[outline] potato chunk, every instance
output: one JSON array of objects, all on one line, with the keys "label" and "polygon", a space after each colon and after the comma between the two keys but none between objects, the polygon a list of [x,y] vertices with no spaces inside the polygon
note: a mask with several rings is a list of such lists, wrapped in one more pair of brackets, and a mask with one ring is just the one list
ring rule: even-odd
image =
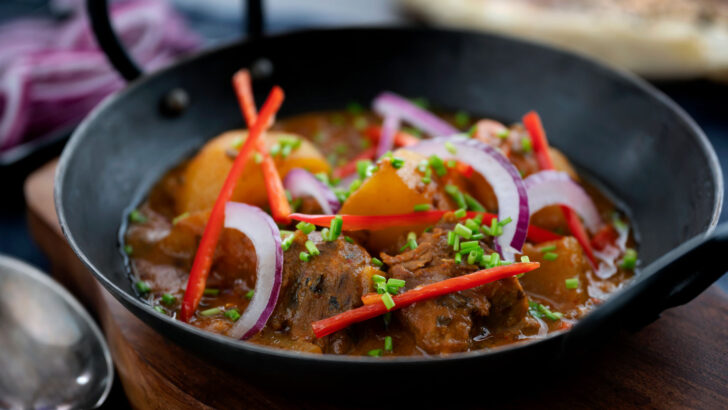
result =
[{"label": "potato chunk", "polygon": [[[519,280],[527,293],[540,299],[549,301],[556,310],[565,314],[576,314],[577,308],[588,300],[587,281],[586,273],[592,269],[581,247],[574,237],[569,236],[555,241],[545,242],[537,245],[525,244],[524,253],[532,261],[541,263],[541,267],[524,275]],[[557,254],[557,259],[550,261],[544,259],[544,254],[541,249],[555,244],[556,249],[550,252]],[[575,289],[567,289],[565,281],[571,278],[579,278],[579,286]]]},{"label": "potato chunk", "polygon": [[[232,130],[224,133],[208,142],[188,164],[183,174],[184,184],[177,197],[177,213],[191,212],[208,209],[212,207],[232,166],[235,150],[233,146],[236,141],[244,140],[247,136],[247,130]],[[262,173],[260,166],[251,160],[247,165],[233,193],[232,200],[263,207],[267,205],[267,194]],[[279,173],[282,178],[293,168],[299,167],[307,169],[313,173],[329,171],[329,165],[314,145],[302,138],[301,146],[295,149],[285,160],[276,155],[275,160]],[[267,132],[264,139],[269,148],[275,144],[280,137],[292,135],[283,133]]]},{"label": "potato chunk", "polygon": [[[389,161],[382,161],[377,171],[363,182],[360,188],[353,192],[344,203],[340,211],[341,214],[370,215],[404,214],[414,212],[414,206],[418,204],[431,204],[436,209],[454,209],[438,184],[434,175],[429,185],[422,182],[423,175],[416,169],[421,160],[426,160],[425,156],[406,150],[399,150],[394,153],[395,157],[403,159],[404,163],[399,169],[395,169]],[[371,232],[366,243],[367,248],[376,252],[387,250],[393,250],[398,240],[409,231],[421,233],[428,225],[416,226],[391,228]]]}]

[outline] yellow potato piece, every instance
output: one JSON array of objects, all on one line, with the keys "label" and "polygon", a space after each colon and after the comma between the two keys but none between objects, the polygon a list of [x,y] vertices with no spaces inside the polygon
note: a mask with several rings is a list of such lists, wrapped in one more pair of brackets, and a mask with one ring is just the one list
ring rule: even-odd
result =
[{"label": "yellow potato piece", "polygon": [[[418,163],[427,158],[419,154],[405,150],[399,150],[394,153],[395,157],[403,159],[405,164],[399,169],[395,169],[389,161],[382,161],[377,171],[363,182],[360,188],[351,194],[344,203],[339,213],[357,215],[375,215],[404,214],[414,212],[414,206],[420,204],[430,204],[439,209],[452,209],[442,192],[433,173],[432,181],[428,184],[421,183],[423,175],[417,170]],[[371,232],[365,245],[376,253],[383,250],[394,251],[398,240],[409,231],[422,232],[428,225],[391,228]]]},{"label": "yellow potato piece", "polygon": [[[208,209],[212,207],[232,166],[233,159],[230,154],[236,152],[233,146],[235,142],[247,139],[247,130],[233,130],[224,133],[208,142],[188,164],[183,174],[184,183],[178,194],[177,201],[177,213],[191,212]],[[330,167],[321,154],[312,143],[302,138],[302,144],[285,159],[276,156],[275,161],[279,173],[282,179],[292,168],[304,168],[313,173],[324,172],[329,172]],[[262,207],[266,207],[268,203],[266,190],[261,168],[251,159],[247,165],[233,193],[232,200]],[[275,144],[280,137],[293,135],[268,131],[263,138],[269,148]]]},{"label": "yellow potato piece", "polygon": [[[592,269],[581,247],[574,237],[568,236],[559,240],[541,243],[537,245],[525,244],[523,252],[532,262],[541,262],[541,267],[524,275],[520,280],[523,287],[528,294],[549,302],[558,311],[564,313],[575,313],[579,306],[587,301],[588,297],[586,273]],[[551,252],[555,253],[559,256],[553,261],[545,260],[540,249],[554,244],[557,248]],[[567,289],[565,281],[571,278],[579,278],[579,286],[575,289]]]}]

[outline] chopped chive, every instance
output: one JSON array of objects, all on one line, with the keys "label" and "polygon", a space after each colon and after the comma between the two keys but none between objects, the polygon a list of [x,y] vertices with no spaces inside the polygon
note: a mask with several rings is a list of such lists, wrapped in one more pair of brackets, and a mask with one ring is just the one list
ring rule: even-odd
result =
[{"label": "chopped chive", "polygon": [[129,220],[134,223],[143,223],[147,221],[147,218],[139,211],[135,209],[129,213]]},{"label": "chopped chive", "polygon": [[382,349],[374,349],[367,352],[367,355],[373,357],[378,357],[382,356]]},{"label": "chopped chive", "polygon": [[169,306],[173,305],[176,301],[176,298],[172,295],[168,293],[164,293],[166,294],[163,294],[161,299],[162,303],[168,306]]},{"label": "chopped chive", "polygon": [[413,232],[409,232],[407,236],[407,241],[404,246],[400,248],[400,252],[402,252],[408,248],[408,247],[413,250],[417,248],[418,245],[416,241],[416,234]]},{"label": "chopped chive", "polygon": [[510,133],[510,132],[508,129],[504,129],[496,134],[497,137],[501,139],[507,139]]},{"label": "chopped chive", "polygon": [[374,256],[371,260],[372,264],[377,267],[381,267],[383,266],[383,262],[379,259],[375,257]]},{"label": "chopped chive", "polygon": [[172,224],[174,225],[178,224],[181,221],[185,219],[190,215],[189,212],[185,212],[177,216],[172,220]]},{"label": "chopped chive", "polygon": [[330,229],[329,240],[332,241],[336,240],[340,236],[342,232],[343,223],[343,219],[340,215],[336,215],[331,221],[330,225]]},{"label": "chopped chive", "polygon": [[463,194],[458,187],[454,185],[448,184],[445,188],[446,193],[453,199],[453,201],[457,204],[458,208],[462,208],[467,209],[467,204],[465,198]]},{"label": "chopped chive", "polygon": [[392,297],[389,293],[386,293],[382,294],[382,300],[387,310],[391,310],[395,305],[395,303],[392,298]]},{"label": "chopped chive", "polygon": [[449,142],[445,142],[444,146],[449,153],[455,155],[457,154],[457,149],[453,143],[448,141]]},{"label": "chopped chive", "polygon": [[523,257],[522,255],[520,259],[521,263],[528,263],[530,262],[530,258],[528,256],[524,255]]},{"label": "chopped chive", "polygon": [[458,235],[466,239],[470,239],[472,235],[473,232],[468,228],[464,225],[463,225],[459,223],[454,226],[454,232]]},{"label": "chopped chive", "polygon": [[624,269],[629,269],[631,270],[635,268],[637,261],[638,256],[636,250],[632,248],[627,248],[620,264],[620,267]]},{"label": "chopped chive", "polygon": [[465,241],[467,242],[462,242],[460,243],[460,247],[461,251],[469,251],[475,248],[479,248],[479,244],[478,241]]},{"label": "chopped chive", "polygon": [[321,236],[324,241],[329,241],[330,235],[330,233],[329,228],[323,228],[321,231]]},{"label": "chopped chive", "polygon": [[436,155],[431,155],[429,158],[429,163],[432,168],[438,176],[442,177],[442,176],[446,175],[447,171],[445,167],[444,163],[441,158]]},{"label": "chopped chive", "polygon": [[299,259],[304,262],[308,262],[310,260],[310,256],[307,252],[303,251],[302,250],[299,254]]},{"label": "chopped chive", "polygon": [[258,164],[262,163],[263,159],[263,157],[261,153],[257,152],[256,151],[253,155],[254,161],[257,165]]},{"label": "chopped chive", "polygon": [[281,242],[281,247],[283,251],[287,251],[290,247],[294,239],[294,235],[290,235]]},{"label": "chopped chive", "polygon": [[279,143],[275,143],[269,150],[269,154],[272,156],[276,156],[280,153],[281,149],[281,145]]},{"label": "chopped chive", "polygon": [[424,174],[429,167],[429,163],[428,160],[424,159],[420,161],[417,166],[417,169],[419,172]]},{"label": "chopped chive", "polygon": [[386,336],[384,340],[384,350],[388,352],[392,352],[393,350],[393,341],[391,336]]},{"label": "chopped chive", "polygon": [[248,299],[252,299],[254,295],[255,291],[253,290],[248,290],[250,291],[246,292],[245,297]]},{"label": "chopped chive", "polygon": [[135,286],[138,292],[143,295],[148,293],[152,290],[151,289],[148,283],[140,280],[135,283]]},{"label": "chopped chive", "polygon": [[203,291],[203,295],[208,296],[215,296],[219,295],[220,291],[219,289],[211,288],[207,288]]},{"label": "chopped chive", "polygon": [[476,262],[478,256],[480,256],[474,251],[472,251],[468,254],[467,263],[472,265],[473,264]]},{"label": "chopped chive", "polygon": [[394,157],[390,160],[390,164],[396,169],[399,169],[404,165],[405,161],[404,159],[396,157]]},{"label": "chopped chive", "polygon": [[578,277],[573,277],[575,278],[571,278],[565,279],[565,285],[567,289],[571,290],[576,289],[578,288],[580,283]]},{"label": "chopped chive", "polygon": [[476,233],[472,235],[471,239],[479,240],[484,238],[485,236],[484,234],[480,233]]},{"label": "chopped chive", "polygon": [[403,287],[406,285],[406,281],[401,279],[391,278],[387,280],[387,285],[390,286],[394,287],[398,289]]},{"label": "chopped chive", "polygon": [[362,182],[360,179],[353,180],[349,187],[349,193],[351,194],[361,186]]},{"label": "chopped chive", "polygon": [[420,204],[414,205],[413,209],[415,212],[419,212],[428,211],[431,209],[431,205],[426,203],[422,203],[424,204]]},{"label": "chopped chive", "polygon": [[133,251],[133,247],[131,245],[127,244],[123,246],[123,251],[128,255],[132,255]]},{"label": "chopped chive", "polygon": [[238,137],[236,137],[230,147],[236,150],[239,150],[242,146],[244,142],[242,138]]},{"label": "chopped chive", "polygon": [[353,244],[355,243],[354,239],[350,238],[352,237],[346,236],[344,238],[346,242]]},{"label": "chopped chive", "polygon": [[369,170],[372,165],[372,161],[367,159],[365,160],[361,160],[357,161],[356,165],[357,171],[358,174],[361,179],[364,179],[370,175]]},{"label": "chopped chive", "polygon": [[461,236],[457,235],[455,237],[455,242],[453,246],[454,251],[458,251],[460,247],[460,237]]},{"label": "chopped chive", "polygon": [[557,259],[558,258],[558,254],[553,252],[546,252],[543,256],[544,259],[548,261],[553,261]]},{"label": "chopped chive", "polygon": [[222,311],[219,306],[211,309],[204,310],[200,312],[200,315],[207,317],[215,315],[222,313]]},{"label": "chopped chive", "polygon": [[294,232],[289,230],[284,230],[282,229],[279,231],[280,233],[281,238],[284,238],[294,234]]},{"label": "chopped chive", "polygon": [[475,220],[471,219],[467,219],[465,222],[465,226],[472,230],[471,231],[475,232],[479,232],[480,228],[480,226]]},{"label": "chopped chive", "polygon": [[455,168],[457,165],[457,161],[453,159],[449,160],[446,163],[447,168]]},{"label": "chopped chive", "polygon": [[532,150],[532,142],[530,138],[526,137],[527,138],[522,138],[521,143],[521,147],[523,152],[526,153],[530,153]]},{"label": "chopped chive", "polygon": [[320,252],[316,246],[313,241],[308,240],[305,242],[305,246],[308,251],[312,256],[316,256],[320,254]]},{"label": "chopped chive", "polygon": [[455,232],[451,231],[448,231],[448,244],[449,246],[453,246],[455,242],[456,235]]},{"label": "chopped chive", "polygon": [[466,215],[466,211],[464,208],[460,208],[454,212],[455,217],[459,219],[462,218],[464,218]]},{"label": "chopped chive", "polygon": [[484,206],[472,196],[466,193],[463,194],[465,202],[468,208],[473,211],[480,212],[485,212],[486,210]]},{"label": "chopped chive", "polygon": [[375,274],[374,276],[373,274],[371,280],[376,284],[380,283],[384,283],[386,282],[386,278],[385,277],[381,275]]},{"label": "chopped chive", "polygon": [[156,306],[154,306],[154,310],[162,314],[166,314],[164,308],[158,305]]},{"label": "chopped chive", "polygon": [[455,259],[456,263],[460,264],[462,261],[462,255],[459,253],[458,252],[455,256]]},{"label": "chopped chive", "polygon": [[542,253],[551,252],[556,250],[558,246],[554,245],[548,245],[550,246],[545,246],[540,248],[539,251]]},{"label": "chopped chive", "polygon": [[470,118],[469,114],[463,111],[458,111],[455,115],[455,116],[454,120],[456,125],[461,128],[465,127],[470,122]]},{"label": "chopped chive", "polygon": [[291,202],[291,207],[294,212],[296,212],[301,206],[303,202],[302,198],[297,198]]},{"label": "chopped chive", "polygon": [[429,167],[428,166],[425,172],[425,176],[422,179],[423,184],[429,184],[431,181],[431,177],[432,169]]},{"label": "chopped chive", "polygon": [[303,222],[299,222],[296,226],[297,229],[308,235],[309,234],[315,230],[315,225],[311,223]]},{"label": "chopped chive", "polygon": [[234,309],[227,310],[224,314],[224,316],[234,322],[238,320],[241,316],[237,309],[233,308]]}]

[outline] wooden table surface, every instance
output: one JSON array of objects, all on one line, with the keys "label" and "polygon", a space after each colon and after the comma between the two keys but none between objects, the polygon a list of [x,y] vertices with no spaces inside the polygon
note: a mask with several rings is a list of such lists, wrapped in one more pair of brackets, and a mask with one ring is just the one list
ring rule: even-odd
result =
[{"label": "wooden table surface", "polygon": [[[728,295],[714,285],[689,304],[665,312],[660,319],[637,332],[618,334],[601,348],[555,377],[546,369],[524,369],[524,379],[516,382],[523,386],[519,394],[500,397],[485,386],[481,395],[470,392],[455,392],[447,407],[568,408],[677,408],[728,409]],[[251,408],[258,409],[373,407],[387,407],[380,404],[363,406],[356,399],[325,401],[315,398],[327,396],[325,389],[311,393],[310,397],[291,397],[284,391],[266,391],[254,386],[239,376],[211,365],[189,353],[153,330],[132,315],[98,284],[75,256],[62,238],[53,207],[52,184],[55,165],[53,161],[30,176],[25,187],[30,228],[35,239],[50,259],[54,276],[71,290],[94,312],[106,334],[118,374],[130,403],[137,408]],[[426,392],[412,393],[412,403],[427,400]],[[457,397],[470,397],[471,401],[460,403]]]}]

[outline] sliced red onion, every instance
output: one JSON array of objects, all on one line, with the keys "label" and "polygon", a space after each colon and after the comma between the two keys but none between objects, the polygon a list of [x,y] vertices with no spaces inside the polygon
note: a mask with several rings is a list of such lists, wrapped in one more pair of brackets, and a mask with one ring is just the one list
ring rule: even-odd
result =
[{"label": "sliced red onion", "polygon": [[[513,261],[515,253],[520,252],[525,241],[529,222],[529,204],[525,186],[520,174],[513,164],[501,153],[490,145],[463,135],[443,137],[423,141],[406,149],[428,156],[436,155],[443,159],[456,159],[469,165],[486,179],[493,189],[498,201],[498,220],[504,220],[511,217],[512,222],[507,224],[503,227],[503,234],[495,238],[496,249],[505,260]],[[456,149],[452,154],[445,145],[447,143]]]},{"label": "sliced red onion", "polygon": [[450,136],[458,133],[459,131],[449,124],[433,114],[417,106],[406,99],[398,95],[391,92],[382,92],[373,102],[373,110],[384,118],[393,117],[403,120],[433,137],[446,136]]},{"label": "sliced red onion", "polygon": [[601,217],[594,203],[586,192],[564,172],[550,170],[546,170],[531,175],[524,180],[528,195],[529,206],[531,214],[551,205],[563,205],[569,207],[582,218],[586,227],[590,232],[595,233],[602,225]]},{"label": "sliced red onion", "polygon": [[614,227],[618,234],[618,236],[613,245],[608,245],[601,251],[593,250],[594,255],[600,260],[599,265],[595,271],[595,275],[602,279],[607,279],[614,275],[617,271],[617,258],[622,255],[623,255],[626,249],[626,245],[629,235],[629,227],[625,224],[614,224]]},{"label": "sliced red onion", "polygon": [[[0,26],[0,150],[8,149],[26,140],[76,123],[105,96],[123,87],[123,81],[109,64],[97,45],[85,14],[80,10],[61,22],[38,19],[22,19]],[[168,64],[175,56],[191,51],[201,44],[201,40],[186,28],[183,21],[167,2],[159,0],[131,0],[112,4],[110,8],[115,29],[136,60],[148,70]]]},{"label": "sliced red onion", "polygon": [[255,248],[257,277],[252,300],[243,314],[235,323],[230,332],[229,336],[245,340],[259,332],[265,325],[276,305],[282,282],[284,257],[281,245],[280,232],[273,219],[259,208],[242,203],[228,202],[225,209],[225,218],[224,227],[237,230],[246,235]]},{"label": "sliced red onion", "polygon": [[289,191],[292,197],[297,198],[308,196],[313,197],[321,207],[323,214],[334,214],[340,209],[340,203],[334,192],[327,185],[320,181],[312,174],[306,170],[301,168],[295,168],[290,170],[284,179],[283,184],[285,188]]},{"label": "sliced red onion", "polygon": [[384,155],[394,147],[395,136],[399,129],[400,125],[400,121],[399,117],[393,115],[389,115],[384,117],[381,133],[377,148],[376,159]]}]

